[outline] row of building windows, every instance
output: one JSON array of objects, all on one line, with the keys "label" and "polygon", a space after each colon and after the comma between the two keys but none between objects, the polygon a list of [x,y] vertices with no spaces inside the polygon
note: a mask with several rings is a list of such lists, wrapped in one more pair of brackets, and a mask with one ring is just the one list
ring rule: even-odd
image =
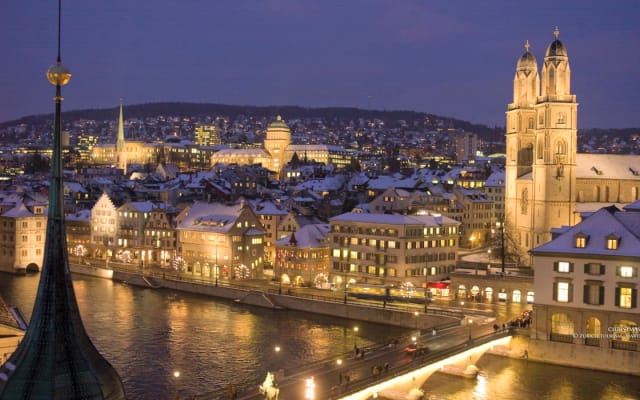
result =
[{"label": "row of building windows", "polygon": [[[638,276],[638,267],[632,266],[618,265],[620,266],[616,266],[616,276],[624,278],[634,278]],[[606,266],[598,263],[588,263],[584,265],[584,273],[591,275],[604,275],[606,271]],[[574,273],[574,263],[566,261],[559,261],[554,263],[554,271],[564,273]]]},{"label": "row of building windows", "polygon": [[[22,249],[21,252],[21,256],[24,257],[28,257],[29,253],[29,250],[27,249]],[[41,256],[42,254],[42,249],[35,249],[34,251],[36,256]],[[10,254],[8,255],[12,256],[13,255],[13,251],[10,251]],[[3,255],[5,255],[4,248],[3,250]]]},{"label": "row of building windows", "polygon": [[348,226],[338,225],[331,225],[331,232],[338,232],[356,234],[364,235],[387,236],[395,237],[398,236],[398,229],[372,228],[368,228]]},{"label": "row of building windows", "polygon": [[[21,224],[21,228],[27,229],[29,226],[30,225],[28,221],[22,221]],[[42,221],[36,221],[35,226],[37,228],[41,228],[42,226]],[[4,227],[5,225],[6,221],[4,221],[3,224]],[[12,224],[11,222],[10,227],[13,227],[13,223]]]},{"label": "row of building windows", "polygon": [[[637,308],[637,289],[625,286],[619,286],[615,288],[614,303],[617,307],[628,309]],[[605,287],[599,284],[593,283],[584,286],[583,295],[583,303],[591,305],[603,305],[605,302]],[[562,303],[573,303],[573,283],[560,281],[559,282],[554,282],[553,295],[553,300]]]}]

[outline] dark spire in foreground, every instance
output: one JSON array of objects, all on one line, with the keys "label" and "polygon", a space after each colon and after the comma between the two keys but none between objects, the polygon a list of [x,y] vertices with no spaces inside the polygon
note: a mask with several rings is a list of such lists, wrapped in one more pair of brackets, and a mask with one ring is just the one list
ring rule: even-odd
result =
[{"label": "dark spire in foreground", "polygon": [[61,118],[61,87],[70,81],[71,73],[61,64],[60,49],[60,22],[61,0],[59,0],[58,19],[58,61],[46,71],[48,80],[56,86],[53,156],[45,250],[40,281],[30,323],[25,336],[15,352],[0,370],[0,399],[92,399],[125,399],[124,389],[118,373],[101,355],[94,346],[87,334],[82,323],[72,283],[68,259],[65,224],[63,208]]}]

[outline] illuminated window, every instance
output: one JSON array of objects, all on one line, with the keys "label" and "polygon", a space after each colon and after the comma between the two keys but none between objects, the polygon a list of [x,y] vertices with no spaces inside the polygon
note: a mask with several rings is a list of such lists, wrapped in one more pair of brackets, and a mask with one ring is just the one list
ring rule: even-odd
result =
[{"label": "illuminated window", "polygon": [[615,295],[615,305],[621,308],[626,308],[628,309],[637,307],[637,290],[630,287],[617,287]]},{"label": "illuminated window", "polygon": [[618,266],[617,269],[617,276],[625,278],[633,278],[637,276],[637,268],[632,266]]},{"label": "illuminated window", "polygon": [[587,243],[587,236],[581,233],[578,233],[575,237],[575,247],[578,248],[585,248]]},{"label": "illuminated window", "polygon": [[610,250],[616,250],[618,247],[619,243],[619,239],[617,236],[613,235],[609,235],[606,240],[606,248]]},{"label": "illuminated window", "polygon": [[553,284],[556,286],[554,292],[554,300],[561,302],[569,302],[571,298],[571,284],[567,282],[557,282]]},{"label": "illuminated window", "polygon": [[564,261],[559,261],[554,263],[554,271],[568,273],[573,272],[573,263],[568,262]]}]

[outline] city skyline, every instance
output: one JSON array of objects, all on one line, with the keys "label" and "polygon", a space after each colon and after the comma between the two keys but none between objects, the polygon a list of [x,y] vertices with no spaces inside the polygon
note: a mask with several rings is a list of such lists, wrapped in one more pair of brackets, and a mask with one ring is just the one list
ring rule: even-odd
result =
[{"label": "city skyline", "polygon": [[[247,105],[347,106],[381,110],[412,110],[504,127],[505,105],[512,100],[512,76],[527,39],[539,65],[558,25],[562,42],[566,45],[572,65],[572,93],[577,93],[580,112],[579,128],[623,128],[640,126],[640,117],[635,111],[634,94],[640,89],[639,70],[640,33],[634,18],[640,14],[640,4],[624,0],[612,6],[594,1],[535,2],[524,11],[520,5],[502,1],[487,5],[408,1],[399,3],[382,1],[314,2],[290,0],[244,1],[220,4],[195,1],[177,3],[160,1],[152,5],[116,1],[96,7],[74,0],[68,0],[63,10],[63,51],[74,81],[65,92],[65,110],[114,107],[122,96],[126,104],[166,101],[177,101]],[[6,52],[0,84],[5,93],[0,98],[0,122],[50,111],[50,92],[43,72],[56,60],[52,50],[56,38],[55,25],[50,21],[56,5],[31,10],[21,3],[4,5],[0,17],[0,45]]]}]

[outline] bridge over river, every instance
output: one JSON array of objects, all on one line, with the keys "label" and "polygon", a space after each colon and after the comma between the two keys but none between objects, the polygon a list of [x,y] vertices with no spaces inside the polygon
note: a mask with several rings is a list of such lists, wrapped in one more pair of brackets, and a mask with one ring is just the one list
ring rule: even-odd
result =
[{"label": "bridge over river", "polygon": [[[508,343],[513,333],[512,329],[493,331],[493,328],[484,326],[472,331],[469,327],[461,326],[435,334],[428,333],[414,339],[418,348],[427,347],[426,354],[415,356],[407,352],[404,348],[412,342],[385,345],[374,348],[365,349],[364,358],[353,353],[344,358],[336,358],[315,363],[292,371],[286,370],[274,371],[279,390],[278,400],[322,399],[370,399],[373,394],[386,389],[395,389],[405,393],[414,388],[420,388],[431,373],[445,365],[456,363],[473,363],[490,347]],[[266,399],[257,388],[250,393],[241,393],[239,399],[243,400]],[[313,388],[309,387],[312,378]]]}]

